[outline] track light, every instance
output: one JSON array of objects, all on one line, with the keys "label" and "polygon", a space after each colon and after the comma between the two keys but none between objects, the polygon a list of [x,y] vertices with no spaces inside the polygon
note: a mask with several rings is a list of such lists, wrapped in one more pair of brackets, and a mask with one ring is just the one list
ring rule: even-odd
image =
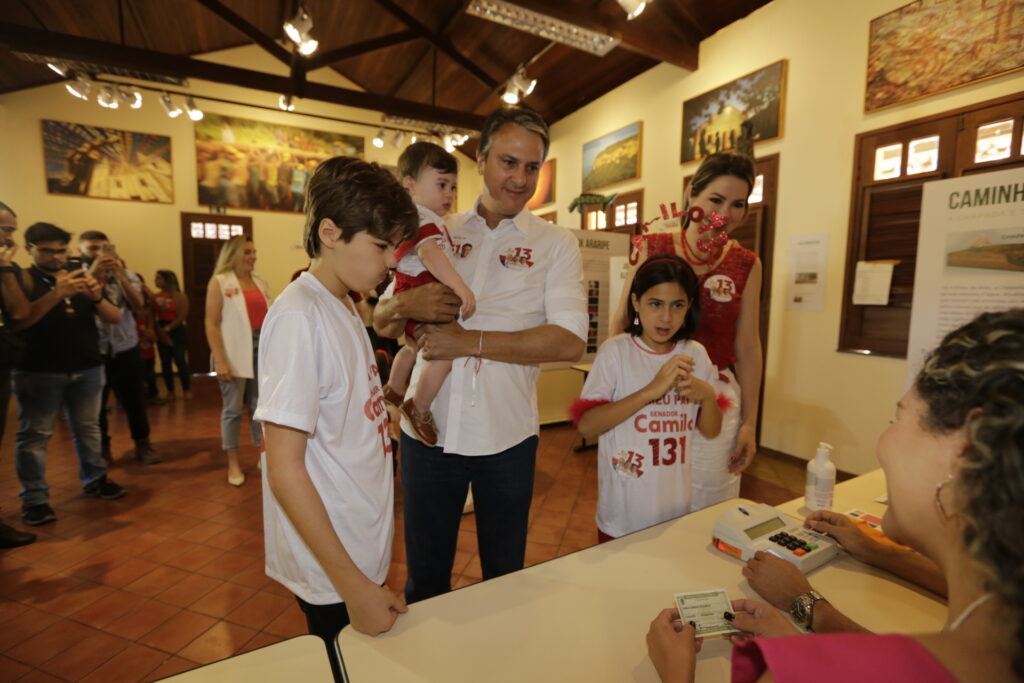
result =
[{"label": "track light", "polygon": [[311,17],[304,7],[300,4],[294,17],[284,23],[283,28],[288,38],[297,46],[300,53],[307,56],[316,51],[318,47],[318,42],[310,36],[310,32],[313,26],[313,21]]},{"label": "track light", "polygon": [[454,140],[454,135],[450,134],[446,134],[443,138],[443,144],[446,151],[450,153],[454,153],[456,149],[456,144]]},{"label": "track light", "polygon": [[379,130],[375,136],[372,140],[373,145],[378,148],[384,148],[384,140],[385,130],[382,126]]},{"label": "track light", "polygon": [[531,94],[534,90],[537,84],[537,80],[528,78],[524,67],[520,66],[509,80],[501,97],[504,102],[511,105],[519,103],[522,98]]},{"label": "track light", "polygon": [[644,10],[648,2],[644,0],[617,0],[618,3],[623,10],[627,12],[627,20],[632,20],[639,16]]},{"label": "track light", "polygon": [[279,108],[285,111],[289,111],[290,112],[295,110],[295,106],[292,99],[292,95],[283,95],[283,94],[279,96],[278,103]]},{"label": "track light", "polygon": [[117,109],[119,104],[116,92],[113,86],[106,85],[101,87],[97,99],[98,104],[102,107],[110,109]]},{"label": "track light", "polygon": [[45,65],[58,74],[62,77],[66,77],[68,70],[67,66],[57,62],[48,61]]},{"label": "track light", "polygon": [[140,91],[136,88],[132,88],[128,90],[118,87],[116,91],[117,97],[120,102],[133,109],[139,109],[142,105],[142,96]]},{"label": "track light", "polygon": [[392,145],[396,148],[400,148],[404,140],[405,135],[403,131],[396,131],[396,132],[392,139]]},{"label": "track light", "polygon": [[74,96],[80,99],[87,100],[91,91],[92,83],[91,79],[86,74],[77,74],[71,81],[65,84],[67,91]]},{"label": "track light", "polygon": [[173,119],[182,114],[182,108],[173,102],[169,94],[165,92],[162,95],[160,99],[161,103],[169,117]]},{"label": "track light", "polygon": [[194,121],[198,121],[203,120],[204,114],[196,105],[192,96],[188,96],[185,102],[185,109],[190,119]]},{"label": "track light", "polygon": [[410,144],[413,144],[417,142],[417,136],[416,134],[412,134],[410,137]]}]

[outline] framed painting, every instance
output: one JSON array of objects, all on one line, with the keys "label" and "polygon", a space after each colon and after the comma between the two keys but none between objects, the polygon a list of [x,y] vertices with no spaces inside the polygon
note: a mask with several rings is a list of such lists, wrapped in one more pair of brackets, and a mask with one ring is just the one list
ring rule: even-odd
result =
[{"label": "framed painting", "polygon": [[918,0],[872,20],[870,25],[865,106],[866,113],[916,100],[1024,68],[1024,50],[1021,45],[1024,35],[1020,25],[1024,18],[1024,0]]},{"label": "framed painting", "polygon": [[174,203],[171,139],[166,136],[43,119],[42,129],[46,182],[49,193],[93,198],[162,203]]},{"label": "framed painting", "polygon": [[682,120],[681,164],[700,160],[712,153],[735,150],[740,136],[742,123],[750,121],[754,144],[782,137],[787,60],[781,60],[684,102]]},{"label": "framed painting", "polygon": [[583,171],[582,192],[589,192],[641,177],[642,122],[638,121],[583,145]]},{"label": "framed painting", "polygon": [[364,158],[365,137],[302,128],[209,113],[195,124],[195,138],[199,204],[257,210],[302,212],[306,182],[315,167],[324,159],[341,155]]},{"label": "framed painting", "polygon": [[539,170],[537,187],[534,194],[528,202],[527,207],[532,210],[536,209],[556,201],[555,189],[556,171],[556,159],[547,159]]}]

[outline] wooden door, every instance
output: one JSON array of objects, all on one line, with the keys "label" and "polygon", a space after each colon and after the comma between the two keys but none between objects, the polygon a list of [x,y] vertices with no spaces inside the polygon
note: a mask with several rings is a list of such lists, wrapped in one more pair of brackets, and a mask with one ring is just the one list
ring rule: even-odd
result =
[{"label": "wooden door", "polygon": [[252,217],[218,214],[181,213],[181,222],[183,272],[182,287],[189,301],[189,313],[187,321],[189,366],[193,374],[206,374],[210,372],[210,352],[205,333],[204,322],[207,286],[222,244],[231,237],[238,234],[252,235]]}]

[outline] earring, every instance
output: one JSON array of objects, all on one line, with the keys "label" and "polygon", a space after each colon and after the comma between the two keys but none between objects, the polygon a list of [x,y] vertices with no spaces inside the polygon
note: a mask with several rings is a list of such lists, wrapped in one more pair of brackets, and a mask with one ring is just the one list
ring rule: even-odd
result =
[{"label": "earring", "polygon": [[940,494],[943,488],[952,481],[952,473],[947,478],[938,484],[935,489],[935,503],[944,520],[948,520],[950,517],[944,509]]},{"label": "earring", "polygon": [[635,315],[634,318],[633,322],[633,326],[639,326],[640,323],[638,315]]}]

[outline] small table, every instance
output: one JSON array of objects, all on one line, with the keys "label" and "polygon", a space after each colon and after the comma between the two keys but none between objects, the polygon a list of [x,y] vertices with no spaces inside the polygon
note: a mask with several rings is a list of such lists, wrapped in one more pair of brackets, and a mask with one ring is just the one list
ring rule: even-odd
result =
[{"label": "small table", "polygon": [[[659,679],[646,653],[645,636],[650,622],[662,608],[671,607],[673,593],[723,587],[732,598],[758,598],[741,574],[744,563],[713,548],[710,542],[714,521],[736,501],[729,501],[624,537],[411,605],[408,614],[400,615],[392,631],[373,638],[346,627],[337,639],[350,682],[354,683],[382,681],[624,681],[655,682]],[[917,633],[940,630],[946,618],[946,607],[930,594],[842,554],[809,575],[810,582],[848,616],[871,630],[895,633]],[[837,485],[836,511],[856,507],[875,512],[873,499],[885,493],[884,477],[878,472]],[[707,683],[730,680],[731,644],[722,638],[706,641],[698,658],[697,681]],[[781,506],[784,511],[801,509],[801,500]]]},{"label": "small table", "polygon": [[318,636],[302,635],[187,671],[162,680],[178,683],[250,683],[262,681],[299,681],[315,683],[333,683],[334,679],[323,640]]}]

